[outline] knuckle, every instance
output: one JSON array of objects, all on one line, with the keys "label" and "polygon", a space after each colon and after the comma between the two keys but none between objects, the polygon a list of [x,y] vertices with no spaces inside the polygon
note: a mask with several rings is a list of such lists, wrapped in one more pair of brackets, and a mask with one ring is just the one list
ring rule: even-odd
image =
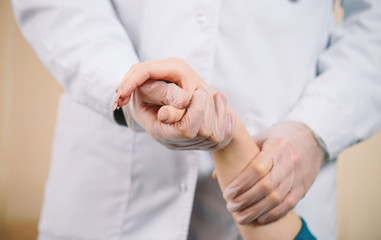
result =
[{"label": "knuckle", "polygon": [[207,138],[211,136],[212,132],[208,129],[204,127],[202,127],[199,132],[199,135],[203,137],[206,137]]},{"label": "knuckle", "polygon": [[211,138],[210,136],[210,141],[211,141],[216,144],[220,143],[221,141],[222,143],[223,137],[219,134],[212,134]]},{"label": "knuckle", "polygon": [[281,198],[280,194],[274,191],[270,193],[269,196],[270,201],[274,204],[279,204],[281,202]]},{"label": "knuckle", "polygon": [[292,162],[295,164],[299,163],[301,160],[300,156],[297,154],[292,154]]},{"label": "knuckle", "polygon": [[262,151],[263,161],[266,161],[270,159],[273,159],[273,154],[272,154],[267,151]]},{"label": "knuckle", "polygon": [[284,149],[289,144],[289,140],[282,136],[273,136],[271,140],[271,142],[269,142],[271,149],[275,150],[278,149],[278,150],[280,149]]},{"label": "knuckle", "polygon": [[251,168],[254,173],[255,174],[261,176],[265,175],[266,171],[266,167],[265,164],[261,163],[257,164],[259,163],[252,162],[252,168]]},{"label": "knuckle", "polygon": [[262,192],[268,192],[272,190],[273,188],[273,183],[269,181],[265,181],[261,184],[261,188]]},{"label": "knuckle", "polygon": [[279,137],[279,140],[282,147],[288,147],[290,144],[290,142],[287,138],[283,137]]},{"label": "knuckle", "polygon": [[180,136],[185,139],[191,139],[195,137],[196,137],[196,132],[186,128],[182,127],[179,131],[180,131]]},{"label": "knuckle", "polygon": [[280,137],[279,143],[280,149],[281,149],[287,152],[291,153],[292,158],[294,159],[291,160],[298,160],[294,158],[297,157],[298,157],[298,153],[297,155],[296,152],[291,142],[288,138],[282,137]]},{"label": "knuckle", "polygon": [[139,64],[136,69],[137,70],[145,73],[148,72],[150,65],[148,62],[144,62],[140,64]]},{"label": "knuckle", "polygon": [[180,71],[184,72],[185,70],[188,66],[188,65],[184,59],[177,57],[172,57],[168,59],[168,60],[174,64],[176,64],[179,68]]}]

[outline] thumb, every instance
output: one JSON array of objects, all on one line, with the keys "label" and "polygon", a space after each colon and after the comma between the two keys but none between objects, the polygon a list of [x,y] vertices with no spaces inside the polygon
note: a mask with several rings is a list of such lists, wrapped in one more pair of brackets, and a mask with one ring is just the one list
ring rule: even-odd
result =
[{"label": "thumb", "polygon": [[167,124],[172,124],[177,122],[181,120],[186,111],[186,109],[179,109],[174,107],[170,105],[165,105],[160,108],[157,114],[157,117],[160,122]]},{"label": "thumb", "polygon": [[137,89],[137,93],[140,101],[146,104],[159,105],[161,106],[166,105],[170,105],[177,108],[181,109],[186,107],[189,103],[192,96],[177,85],[173,83],[168,83],[164,81],[156,80],[149,80],[144,84]]}]

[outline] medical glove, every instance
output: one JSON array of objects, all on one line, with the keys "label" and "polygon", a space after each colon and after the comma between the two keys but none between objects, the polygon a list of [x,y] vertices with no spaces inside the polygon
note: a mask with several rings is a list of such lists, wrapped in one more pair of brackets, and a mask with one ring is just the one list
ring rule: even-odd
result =
[{"label": "medical glove", "polygon": [[[150,61],[142,63],[130,69],[119,88],[118,95],[116,102],[118,107],[128,104],[122,108],[129,122],[135,122],[140,126],[156,140],[170,149],[181,150],[213,150],[221,148],[227,145],[231,140],[234,129],[228,129],[228,126],[232,120],[228,116],[230,109],[228,105],[226,96],[220,92],[216,92],[204,83],[202,79],[182,59],[165,59],[167,60]],[[173,107],[180,112],[177,117],[172,118]],[[152,79],[160,79],[165,81],[156,81]],[[187,96],[191,96],[190,100]]]},{"label": "medical glove", "polygon": [[272,165],[271,169],[264,177],[257,164],[249,164],[229,185],[222,194],[227,201],[227,207],[230,212],[238,212],[238,221],[242,224],[247,224],[256,220],[261,223],[265,223],[270,222],[279,218],[295,207],[297,203],[301,200],[308,190],[317,176],[321,166],[324,154],[318,140],[308,127],[300,123],[288,121],[282,122],[258,134],[254,138],[261,151],[253,161],[265,163],[264,166]]}]

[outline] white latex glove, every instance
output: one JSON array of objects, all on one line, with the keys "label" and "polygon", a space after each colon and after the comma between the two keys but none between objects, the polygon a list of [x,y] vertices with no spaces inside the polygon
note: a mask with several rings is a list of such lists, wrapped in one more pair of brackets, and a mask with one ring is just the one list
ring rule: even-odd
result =
[{"label": "white latex glove", "polygon": [[[232,212],[238,212],[238,221],[242,224],[247,224],[256,220],[261,223],[266,223],[277,219],[284,215],[290,210],[294,208],[299,201],[306,193],[312,184],[319,172],[324,154],[314,135],[305,125],[295,122],[282,122],[253,137],[260,148],[262,150],[254,160],[257,164],[249,164],[229,185],[225,190],[223,194],[227,202],[227,209]],[[271,170],[266,174],[269,165],[273,164]]]},{"label": "white latex glove", "polygon": [[[144,128],[155,140],[171,149],[180,150],[213,150],[221,148],[227,145],[231,140],[234,128],[228,129],[234,118],[228,107],[226,96],[222,93],[216,93],[204,83],[202,79],[183,60],[174,58],[164,60],[143,62],[132,67],[125,77],[118,90],[118,94],[116,102],[117,108],[126,104],[127,115]],[[179,118],[173,118],[173,107],[177,108],[179,113]],[[168,83],[161,81],[155,81],[154,79],[167,81],[173,83]],[[191,96],[191,101],[188,100],[187,94]],[[184,107],[186,109],[179,110]]]}]

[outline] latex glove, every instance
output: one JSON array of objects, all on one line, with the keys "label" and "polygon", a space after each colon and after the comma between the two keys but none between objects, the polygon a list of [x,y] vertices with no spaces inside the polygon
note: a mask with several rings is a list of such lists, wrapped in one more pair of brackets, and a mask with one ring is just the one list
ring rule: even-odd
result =
[{"label": "latex glove", "polygon": [[[162,80],[174,83],[190,94],[193,94],[196,89],[202,86],[206,86],[206,85],[199,75],[183,60],[178,58],[168,58],[170,59],[147,61],[133,65],[127,73],[119,87],[118,87],[116,100],[114,108],[118,108],[126,105],[135,89],[143,85],[147,81],[152,79],[157,80]],[[210,88],[209,88],[212,93],[215,92]]]},{"label": "latex glove", "polygon": [[[129,128],[135,131],[144,131],[143,127],[134,119],[139,119],[142,117],[136,115],[137,112],[142,111],[147,111],[151,110],[152,111],[145,114],[155,114],[162,123],[174,123],[180,120],[183,116],[185,112],[185,108],[189,105],[192,96],[175,84],[157,80],[149,80],[144,84],[135,90],[134,95],[127,105],[122,107]],[[166,116],[167,112],[163,109],[168,109],[172,112],[171,116]],[[136,109],[136,104],[140,107]]]},{"label": "latex glove", "polygon": [[264,176],[261,166],[257,164],[249,164],[229,185],[225,190],[223,194],[227,202],[227,209],[232,212],[238,212],[238,221],[242,224],[247,224],[256,220],[261,223],[265,223],[270,222],[279,218],[295,207],[299,200],[303,198],[317,176],[321,166],[323,157],[323,152],[312,132],[305,125],[294,122],[282,122],[255,136],[254,139],[262,151],[257,156],[253,161],[263,164],[265,166],[272,162],[272,169]]},{"label": "latex glove", "polygon": [[[206,150],[213,150],[221,148],[227,145],[231,140],[234,128],[228,129],[229,124],[234,120],[228,106],[226,96],[222,93],[216,93],[204,83],[202,79],[182,59],[165,59],[167,60],[150,61],[135,65],[127,74],[119,88],[116,104],[119,107],[126,104],[127,115],[143,127],[155,140],[171,149],[182,150],[193,150],[197,149]],[[182,108],[180,107],[186,105],[186,111],[180,120],[174,123],[171,119],[173,107]],[[186,98],[178,98],[173,96],[185,96],[186,93],[192,96],[187,106]],[[151,79],[160,79],[173,83],[169,84],[162,81],[156,82]],[[158,94],[158,87],[162,92]],[[183,94],[177,93],[173,93],[183,91]],[[169,88],[164,88],[166,84]]]}]

